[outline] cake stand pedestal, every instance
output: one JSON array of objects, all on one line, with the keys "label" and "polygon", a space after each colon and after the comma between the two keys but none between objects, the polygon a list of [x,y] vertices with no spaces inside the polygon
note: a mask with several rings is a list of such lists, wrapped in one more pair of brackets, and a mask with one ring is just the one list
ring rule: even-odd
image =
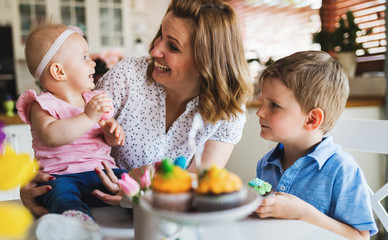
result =
[{"label": "cake stand pedestal", "polygon": [[[148,191],[140,200],[140,207],[144,214],[151,216],[158,221],[165,221],[177,224],[176,230],[173,235],[179,234],[179,232],[184,225],[189,226],[196,226],[196,232],[197,240],[202,240],[203,225],[216,224],[239,220],[247,216],[256,210],[261,203],[262,199],[258,194],[248,188],[246,199],[243,202],[241,206],[230,209],[220,211],[204,212],[179,212],[171,211],[155,208],[152,205],[152,192]],[[135,221],[135,240],[136,238],[136,219]],[[155,231],[155,228],[153,229],[148,228],[148,231]],[[172,228],[169,232],[173,232]],[[160,224],[158,229],[161,229]],[[170,236],[163,236],[168,238]]]}]

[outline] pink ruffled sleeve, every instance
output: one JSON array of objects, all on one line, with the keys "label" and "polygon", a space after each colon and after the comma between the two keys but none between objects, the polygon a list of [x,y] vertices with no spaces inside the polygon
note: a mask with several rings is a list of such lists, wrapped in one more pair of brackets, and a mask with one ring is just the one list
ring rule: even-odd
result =
[{"label": "pink ruffled sleeve", "polygon": [[41,108],[45,110],[51,115],[58,118],[57,114],[47,101],[44,100],[44,98],[50,98],[52,94],[48,93],[43,93],[38,97],[35,91],[33,90],[29,90],[25,92],[18,98],[16,105],[17,110],[20,117],[25,123],[30,124],[31,124],[29,117],[30,115],[30,110],[33,103],[36,102],[40,105]]}]

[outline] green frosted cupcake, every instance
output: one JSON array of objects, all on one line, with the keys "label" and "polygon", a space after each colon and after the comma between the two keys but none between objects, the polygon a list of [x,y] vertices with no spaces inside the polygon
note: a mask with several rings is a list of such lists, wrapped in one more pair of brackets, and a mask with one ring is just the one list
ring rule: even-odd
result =
[{"label": "green frosted cupcake", "polygon": [[264,198],[271,196],[274,194],[274,190],[273,192],[272,187],[269,183],[262,180],[258,178],[255,178],[249,182],[248,185],[251,189],[258,193],[258,194]]}]

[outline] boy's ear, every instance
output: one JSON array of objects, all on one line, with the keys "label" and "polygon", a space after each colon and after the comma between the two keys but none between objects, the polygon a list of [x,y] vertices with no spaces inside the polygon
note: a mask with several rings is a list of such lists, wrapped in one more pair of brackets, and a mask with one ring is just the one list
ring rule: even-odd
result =
[{"label": "boy's ear", "polygon": [[50,66],[49,71],[52,77],[57,80],[62,82],[65,81],[66,81],[66,76],[62,65],[58,63],[52,63]]},{"label": "boy's ear", "polygon": [[323,122],[324,118],[324,113],[322,109],[318,108],[314,108],[308,113],[307,118],[305,124],[305,129],[308,130],[314,130],[319,128]]}]

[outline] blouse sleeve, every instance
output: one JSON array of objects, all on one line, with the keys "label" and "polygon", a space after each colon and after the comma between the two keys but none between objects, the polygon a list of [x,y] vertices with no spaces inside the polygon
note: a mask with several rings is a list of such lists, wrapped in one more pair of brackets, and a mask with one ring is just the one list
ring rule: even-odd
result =
[{"label": "blouse sleeve", "polygon": [[210,140],[220,141],[233,144],[237,144],[241,139],[244,126],[246,121],[246,117],[245,113],[242,113],[236,118],[229,121],[222,121],[215,132],[212,137],[208,138]]}]

